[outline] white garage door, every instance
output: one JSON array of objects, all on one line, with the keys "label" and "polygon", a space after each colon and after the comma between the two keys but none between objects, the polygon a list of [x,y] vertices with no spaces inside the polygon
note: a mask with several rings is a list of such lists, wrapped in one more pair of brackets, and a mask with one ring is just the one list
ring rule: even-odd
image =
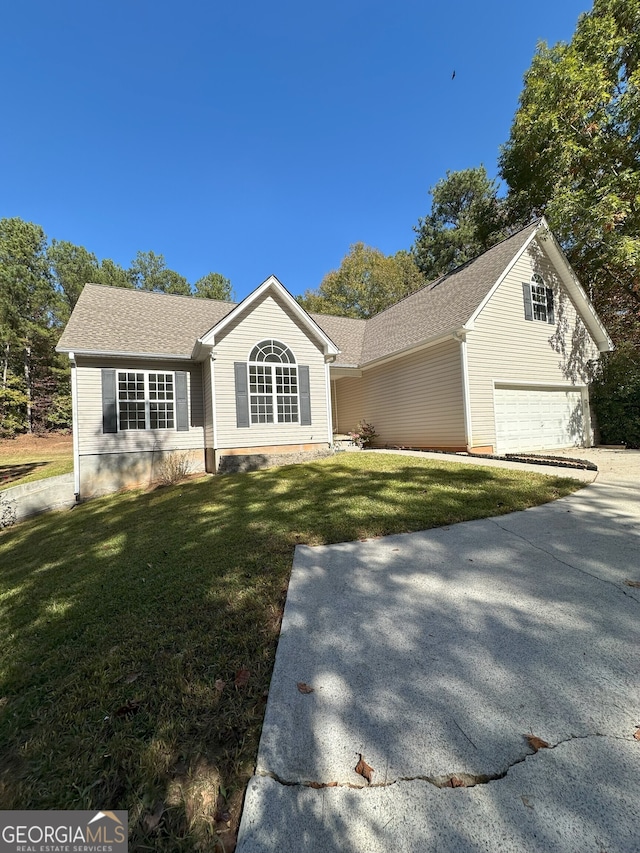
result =
[{"label": "white garage door", "polygon": [[550,449],[579,445],[584,443],[584,415],[581,391],[536,388],[498,387],[494,389],[497,453]]}]

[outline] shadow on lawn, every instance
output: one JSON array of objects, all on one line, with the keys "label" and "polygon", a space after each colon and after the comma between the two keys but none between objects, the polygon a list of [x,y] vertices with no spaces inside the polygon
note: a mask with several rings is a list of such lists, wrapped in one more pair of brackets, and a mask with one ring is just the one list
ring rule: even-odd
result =
[{"label": "shadow on lawn", "polygon": [[[237,813],[243,787],[253,769],[294,547],[298,543],[320,544],[423,529],[475,517],[500,514],[525,507],[529,501],[519,478],[487,469],[395,461],[377,456],[364,471],[356,462],[338,460],[213,479],[150,492],[97,499],[68,513],[45,516],[4,533],[0,538],[0,602],[4,599],[0,645],[7,655],[0,676],[0,808],[128,808],[132,849],[189,850],[214,838],[220,786]],[[549,478],[547,500],[555,498],[568,482]],[[247,685],[233,685],[237,673],[244,668],[250,673]],[[158,829],[147,816],[165,810]]]},{"label": "shadow on lawn", "polygon": [[31,462],[29,463],[17,463],[0,465],[0,486],[6,486],[28,475],[34,471],[47,466],[50,462]]}]

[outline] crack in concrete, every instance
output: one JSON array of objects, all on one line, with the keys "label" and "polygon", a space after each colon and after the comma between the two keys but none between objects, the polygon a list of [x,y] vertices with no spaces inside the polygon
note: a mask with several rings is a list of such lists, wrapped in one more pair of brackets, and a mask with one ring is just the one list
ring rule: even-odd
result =
[{"label": "crack in concrete", "polygon": [[334,781],[325,783],[314,781],[285,780],[273,771],[263,770],[256,770],[255,776],[271,778],[279,784],[286,787],[310,788],[316,790],[330,788],[348,788],[358,790],[390,787],[401,782],[410,782],[421,781],[426,782],[440,789],[464,787],[468,788],[486,784],[505,778],[513,767],[525,761],[538,753],[547,750],[552,750],[568,742],[596,737],[627,741],[631,742],[633,738],[613,735],[607,735],[596,732],[583,735],[572,735],[553,744],[536,750],[532,749],[510,763],[504,770],[491,774],[472,774],[460,772],[435,776],[419,775],[408,777],[399,777],[391,781],[375,782],[365,785],[361,785],[349,782],[342,782]]},{"label": "crack in concrete", "polygon": [[618,583],[602,578],[558,557],[557,554],[542,547],[521,534],[514,531],[498,523],[495,518],[487,519],[500,529],[522,540],[532,547],[546,554],[559,563],[575,570],[598,581],[612,586],[624,595],[639,603],[640,601],[636,596],[621,587]]}]

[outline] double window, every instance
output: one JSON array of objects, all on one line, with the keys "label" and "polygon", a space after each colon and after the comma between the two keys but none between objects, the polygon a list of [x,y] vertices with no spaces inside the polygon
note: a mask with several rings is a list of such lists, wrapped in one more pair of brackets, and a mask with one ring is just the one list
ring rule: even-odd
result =
[{"label": "double window", "polygon": [[262,341],[254,347],[249,356],[249,400],[251,424],[274,423],[299,423],[298,370],[294,356],[290,349],[278,341],[270,339]]},{"label": "double window", "polygon": [[175,424],[174,373],[138,371],[117,371],[117,393],[119,430],[169,429],[173,429]]}]

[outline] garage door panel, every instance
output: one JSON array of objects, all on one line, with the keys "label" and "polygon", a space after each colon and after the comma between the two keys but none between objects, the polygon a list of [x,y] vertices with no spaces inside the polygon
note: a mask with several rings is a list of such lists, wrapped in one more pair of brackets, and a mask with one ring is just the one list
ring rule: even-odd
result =
[{"label": "garage door panel", "polygon": [[585,427],[582,394],[580,390],[567,390],[497,386],[494,390],[497,453],[558,448],[583,444]]}]

